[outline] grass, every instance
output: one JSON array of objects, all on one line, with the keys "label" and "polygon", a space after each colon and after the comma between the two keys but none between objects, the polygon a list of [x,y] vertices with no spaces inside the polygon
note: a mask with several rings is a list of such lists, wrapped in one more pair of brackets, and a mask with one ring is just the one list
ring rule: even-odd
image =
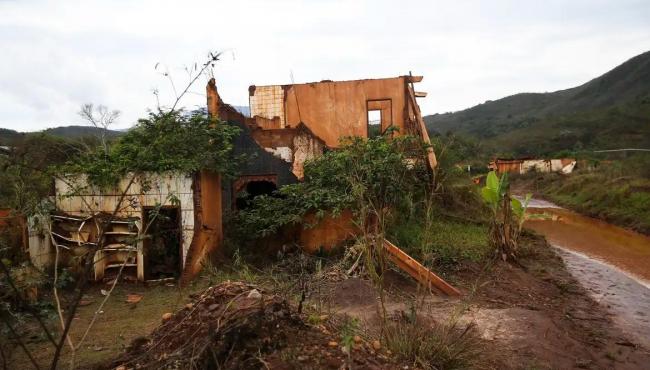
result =
[{"label": "grass", "polygon": [[434,215],[428,222],[425,218],[415,217],[399,222],[389,230],[389,235],[397,245],[415,258],[427,264],[435,265],[439,267],[452,266],[464,260],[475,262],[482,262],[491,252],[488,241],[488,226],[474,223],[461,221],[440,215]]},{"label": "grass", "polygon": [[[189,295],[201,291],[207,286],[206,278],[201,278],[182,290],[177,287],[161,286],[148,287],[130,284],[116,286],[114,291],[78,353],[76,362],[78,368],[85,368],[112,358],[123,351],[135,338],[148,335],[161,321],[162,314],[168,312],[174,312],[190,301]],[[83,334],[103,298],[100,289],[107,289],[104,285],[96,284],[90,288],[83,300],[91,303],[80,307],[71,327],[71,337],[77,341]],[[51,344],[42,336],[38,339],[31,340],[27,345],[41,367],[47,368],[54,352]],[[12,351],[12,356],[8,361],[16,368],[33,368],[21,349],[17,348]],[[126,303],[126,294],[139,294],[143,296],[142,300],[136,304]],[[60,363],[62,368],[67,368],[68,364],[69,352],[66,344]],[[47,316],[52,327],[56,327],[55,332],[59,333],[55,313]],[[38,333],[38,328],[33,331]]]},{"label": "grass", "polygon": [[636,170],[628,164],[624,162],[611,164],[595,171],[578,170],[570,176],[562,176],[551,174],[538,177],[537,186],[543,196],[563,206],[594,217],[600,218],[621,226],[645,233],[650,235],[650,178],[641,170]]},{"label": "grass", "polygon": [[402,361],[412,363],[414,367],[428,369],[462,369],[471,368],[481,353],[480,337],[475,327],[470,324],[463,327],[456,322],[448,323],[436,323],[428,325],[417,318],[411,321],[403,320],[388,323],[384,329],[384,339],[386,347]]}]

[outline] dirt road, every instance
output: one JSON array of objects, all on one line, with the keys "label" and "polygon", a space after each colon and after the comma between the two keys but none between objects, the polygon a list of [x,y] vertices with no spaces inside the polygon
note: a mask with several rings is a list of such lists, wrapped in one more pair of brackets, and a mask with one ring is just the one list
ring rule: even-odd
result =
[{"label": "dirt road", "polygon": [[580,215],[545,201],[533,200],[529,212],[532,216],[525,226],[545,236],[550,244],[557,248],[569,271],[589,292],[593,298],[609,310],[615,323],[626,332],[638,343],[650,349],[650,238],[646,236],[594,219]]}]

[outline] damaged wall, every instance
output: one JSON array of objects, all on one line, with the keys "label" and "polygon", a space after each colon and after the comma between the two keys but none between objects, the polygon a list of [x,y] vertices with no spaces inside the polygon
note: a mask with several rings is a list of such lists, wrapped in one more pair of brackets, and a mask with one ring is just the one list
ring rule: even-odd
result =
[{"label": "damaged wall", "polygon": [[500,173],[506,173],[504,172],[523,174],[531,172],[538,172],[542,173],[557,172],[568,174],[572,172],[576,165],[576,160],[571,158],[553,159],[533,159],[529,158],[517,159],[499,159],[499,158],[490,162],[488,169],[495,170]]},{"label": "damaged wall", "polygon": [[326,81],[314,83],[267,86],[253,86],[249,87],[250,97],[251,115],[272,119],[277,116],[280,120],[280,127],[295,128],[302,122],[329,147],[337,148],[341,137],[350,136],[367,137],[368,110],[382,110],[382,128],[384,129],[392,124],[404,131],[407,99],[405,88],[407,76],[393,78],[356,80],[352,81]]},{"label": "damaged wall", "polygon": [[[132,217],[138,218],[136,225],[140,231],[143,227],[142,223],[144,207],[154,207],[159,204],[163,206],[173,206],[170,196],[176,197],[180,203],[181,239],[182,250],[180,255],[182,265],[185,266],[188,251],[194,235],[194,218],[193,179],[190,175],[172,174],[149,174],[142,177],[137,177],[127,192],[123,202],[123,206],[116,216],[123,218]],[[56,178],[54,199],[56,210],[72,216],[87,216],[100,212],[112,213],[118,204],[122,191],[128,187],[128,179],[123,179],[112,191],[102,191],[90,188],[75,196],[72,187]],[[42,223],[37,223],[32,220],[30,224],[30,257],[37,267],[44,268],[54,263],[54,250],[48,237],[43,233],[48,227]],[[78,187],[85,185],[84,176],[80,176],[73,186]],[[142,240],[138,245],[142,249]]]},{"label": "damaged wall", "polygon": [[[325,81],[301,84],[262,86],[249,86],[249,95],[252,118],[247,123],[252,130],[252,136],[258,144],[274,155],[292,164],[292,171],[299,180],[303,178],[305,161],[322,154],[325,147],[338,148],[341,138],[350,136],[369,137],[369,111],[380,112],[380,126],[382,132],[391,126],[398,128],[400,133],[406,133],[421,136],[425,142],[430,142],[415,98],[426,96],[426,93],[415,93],[411,85],[422,80],[422,76],[402,76],[393,78],[344,81]],[[428,160],[431,168],[436,166],[435,154],[429,149]]]}]

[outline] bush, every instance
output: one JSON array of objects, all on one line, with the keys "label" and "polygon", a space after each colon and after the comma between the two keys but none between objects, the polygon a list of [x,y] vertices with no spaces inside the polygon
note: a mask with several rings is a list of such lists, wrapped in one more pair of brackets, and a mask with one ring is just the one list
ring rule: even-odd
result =
[{"label": "bush", "polygon": [[352,210],[361,222],[366,222],[361,213],[365,207],[388,212],[405,204],[412,204],[412,198],[421,193],[430,181],[423,159],[424,148],[417,138],[406,136],[392,138],[389,134],[370,139],[354,137],[345,139],[339,149],[327,152],[322,156],[305,163],[305,180],[301,183],[284,186],[271,196],[264,195],[255,197],[246,209],[236,212],[233,224],[239,229],[235,234],[254,239],[272,235],[285,225],[299,224],[307,212],[315,212],[319,218],[329,213],[336,215],[346,208]]}]

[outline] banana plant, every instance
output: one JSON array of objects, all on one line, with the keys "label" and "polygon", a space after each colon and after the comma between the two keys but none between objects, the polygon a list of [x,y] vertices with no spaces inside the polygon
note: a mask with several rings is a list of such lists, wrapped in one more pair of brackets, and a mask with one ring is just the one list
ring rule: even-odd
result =
[{"label": "banana plant", "polygon": [[497,252],[504,261],[509,259],[516,260],[517,243],[525,218],[525,214],[532,194],[526,194],[523,204],[520,200],[510,197],[507,173],[505,173],[499,177],[494,170],[487,175],[486,184],[481,190],[481,195],[484,201],[490,209],[492,213],[491,236],[490,240],[497,248]]}]

